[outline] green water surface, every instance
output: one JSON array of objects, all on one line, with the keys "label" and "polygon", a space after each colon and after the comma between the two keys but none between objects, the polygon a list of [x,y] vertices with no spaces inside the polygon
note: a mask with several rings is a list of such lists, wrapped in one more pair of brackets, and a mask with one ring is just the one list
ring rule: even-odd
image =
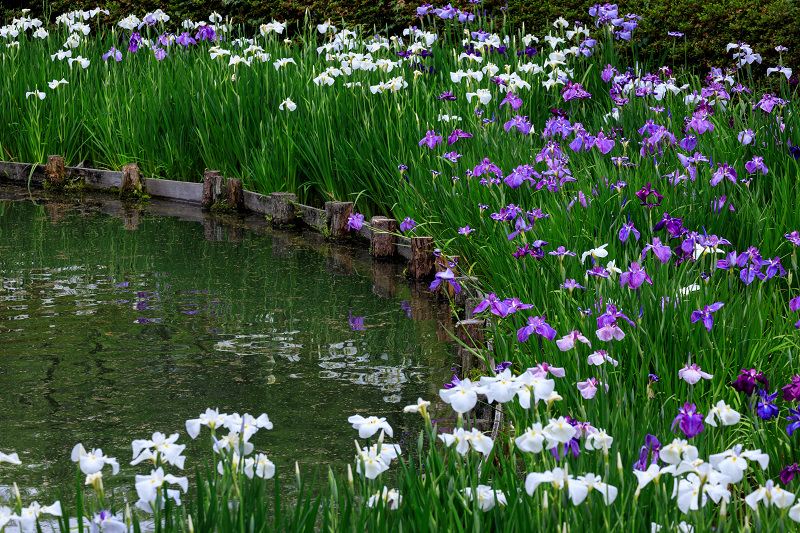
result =
[{"label": "green water surface", "polygon": [[[284,475],[292,474],[296,460],[305,468],[341,468],[354,457],[356,433],[346,421],[351,414],[386,416],[395,429],[394,442],[407,442],[417,421],[400,411],[419,396],[431,399],[448,375],[453,347],[438,330],[433,300],[401,279],[396,265],[372,265],[350,249],[304,238],[299,232],[246,231],[206,218],[204,223],[153,214],[151,207],[120,209],[118,202],[101,198],[53,199],[40,192],[34,202],[16,188],[0,187],[0,452],[18,451],[23,466],[0,465],[0,487],[16,481],[24,492],[39,492],[40,502],[74,483],[75,465],[68,460],[71,448],[79,442],[118,458],[123,469],[115,479],[106,471],[105,486],[132,488],[134,474],[148,472],[147,465],[131,466],[131,439],[149,438],[154,431],[182,434],[178,442],[187,444],[187,471],[212,459],[207,432],[192,442],[183,424],[211,406],[226,412],[267,413],[275,428],[255,435],[256,449],[267,453]],[[363,317],[364,331],[353,329],[350,318]],[[175,207],[200,219],[200,209]],[[404,309],[403,300],[413,302],[414,314]],[[170,212],[170,205],[161,203],[158,212]]]}]

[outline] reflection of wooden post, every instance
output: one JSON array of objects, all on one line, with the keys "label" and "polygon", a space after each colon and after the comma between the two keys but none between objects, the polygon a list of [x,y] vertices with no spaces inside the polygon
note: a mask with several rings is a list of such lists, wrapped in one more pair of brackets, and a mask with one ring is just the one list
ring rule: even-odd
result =
[{"label": "reflection of wooden post", "polygon": [[273,225],[281,226],[292,225],[296,222],[297,208],[297,198],[294,193],[277,192],[270,195],[272,207],[272,221]]},{"label": "reflection of wooden post", "polygon": [[[437,273],[441,272],[445,272],[451,262],[457,264],[459,257],[457,256],[448,257],[442,256],[435,259],[435,269]],[[451,283],[443,282],[436,291],[437,295],[443,297],[447,295],[451,301],[455,296],[455,291]],[[457,269],[455,265],[450,269],[457,277]]]},{"label": "reflection of wooden post", "polygon": [[228,242],[235,243],[243,242],[244,227],[234,225],[227,225],[227,238]]},{"label": "reflection of wooden post", "polygon": [[140,171],[136,163],[131,163],[123,166],[122,171],[122,181],[120,189],[120,195],[128,195],[136,191],[141,190],[141,184]]},{"label": "reflection of wooden post", "polygon": [[381,298],[395,298],[397,293],[397,285],[398,277],[396,269],[397,264],[377,261],[372,261],[372,292],[377,296]]},{"label": "reflection of wooden post", "polygon": [[428,282],[411,283],[411,318],[416,321],[425,320],[429,320],[433,318],[434,304]]},{"label": "reflection of wooden post", "polygon": [[122,213],[123,224],[125,229],[131,231],[136,230],[140,222],[140,210],[136,207],[130,207],[123,204]]},{"label": "reflection of wooden post", "polygon": [[418,280],[429,279],[433,276],[434,270],[433,238],[429,237],[411,237],[411,258],[409,268],[409,274],[412,279]]},{"label": "reflection of wooden post", "polygon": [[291,246],[290,242],[283,238],[279,235],[274,233],[272,236],[272,258],[284,258],[289,256],[291,251]]},{"label": "reflection of wooden post", "polygon": [[204,233],[206,242],[207,241],[215,242],[224,240],[224,228],[216,219],[208,217],[203,219]]},{"label": "reflection of wooden post", "polygon": [[226,193],[228,208],[234,211],[242,211],[244,207],[243,194],[243,188],[241,179],[237,178],[227,178],[226,189]]},{"label": "reflection of wooden post", "polygon": [[203,207],[210,208],[216,201],[215,195],[216,183],[217,180],[221,179],[220,171],[214,170],[206,170],[204,173],[202,198],[201,202]]},{"label": "reflection of wooden post", "polygon": [[372,255],[375,258],[390,258],[394,256],[396,247],[396,233],[398,229],[396,220],[382,217],[372,217],[370,224],[373,228],[371,241]]},{"label": "reflection of wooden post", "polygon": [[352,213],[353,202],[342,202],[330,201],[325,203],[325,213],[326,225],[331,239],[341,239],[347,236],[347,224],[349,215]]},{"label": "reflection of wooden post", "polygon": [[332,275],[351,276],[354,274],[353,258],[349,251],[335,246],[330,249],[326,258],[327,273]]},{"label": "reflection of wooden post", "polygon": [[63,157],[59,155],[52,155],[48,157],[48,163],[45,168],[45,174],[47,183],[54,187],[63,187],[65,176],[65,161]]},{"label": "reflection of wooden post", "polygon": [[437,305],[437,339],[441,342],[451,341],[453,338],[453,318],[452,311],[449,305]]}]

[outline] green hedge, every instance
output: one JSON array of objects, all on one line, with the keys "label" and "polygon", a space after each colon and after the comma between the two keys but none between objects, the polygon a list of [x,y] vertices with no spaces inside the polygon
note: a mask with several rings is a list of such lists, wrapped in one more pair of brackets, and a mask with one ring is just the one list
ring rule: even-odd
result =
[{"label": "green hedge", "polygon": [[[783,45],[790,49],[784,56],[784,63],[800,72],[800,8],[791,0],[632,0],[618,2],[621,13],[634,13],[643,17],[639,28],[634,34],[634,43],[640,58],[682,62],[685,56],[690,65],[699,67],[732,65],[731,55],[725,52],[727,42],[746,41],[765,59],[761,70],[778,63],[777,45]],[[141,14],[161,8],[176,20],[187,16],[195,20],[205,19],[212,10],[231,17],[233,21],[254,25],[274,19],[281,21],[302,21],[307,11],[315,22],[330,19],[350,25],[360,24],[367,28],[375,27],[395,32],[413,22],[416,7],[426,2],[418,0],[77,0],[55,0],[45,3],[16,0],[3,2],[0,14],[7,20],[17,10],[28,6],[36,16],[45,16],[45,10],[52,17],[63,12],[81,8],[106,7],[112,14],[104,22],[115,21],[129,13]],[[587,10],[597,1],[591,0],[568,0],[552,1],[508,0],[508,4],[495,0],[487,0],[480,8],[493,15],[496,29],[504,23],[519,29],[524,22],[527,33],[543,34],[550,23],[561,15],[570,21],[591,22]],[[667,36],[668,30],[686,33],[686,41]],[[470,5],[464,1],[453,1],[454,5],[465,8]],[[507,5],[507,10],[504,14],[500,8]],[[440,0],[435,6],[444,5]]]}]

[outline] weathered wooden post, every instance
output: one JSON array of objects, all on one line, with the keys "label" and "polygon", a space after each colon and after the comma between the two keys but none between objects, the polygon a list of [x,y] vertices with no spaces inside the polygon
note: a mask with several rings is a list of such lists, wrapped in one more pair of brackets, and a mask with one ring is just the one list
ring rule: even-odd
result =
[{"label": "weathered wooden post", "polygon": [[270,195],[272,216],[272,224],[279,226],[286,226],[295,224],[297,219],[297,198],[295,194],[286,192],[275,192]]},{"label": "weathered wooden post", "polygon": [[45,168],[45,173],[46,181],[50,186],[58,188],[63,187],[66,172],[65,161],[63,157],[59,155],[50,155],[48,158],[48,162]]},{"label": "weathered wooden post", "polygon": [[131,163],[123,166],[122,171],[122,181],[120,189],[120,196],[127,196],[132,194],[136,191],[141,191],[141,182],[140,171],[136,163]]},{"label": "weathered wooden post", "polygon": [[411,237],[411,258],[409,266],[409,275],[411,279],[420,280],[433,278],[434,272],[433,237]]},{"label": "weathered wooden post", "polygon": [[[481,352],[484,347],[484,337],[483,333],[484,321],[479,319],[467,319],[458,322],[455,327],[457,340],[458,338],[457,356],[461,363],[462,369],[462,377],[466,378],[471,374],[473,369],[477,368],[481,374],[488,374],[487,365],[481,358],[477,357],[475,352]],[[489,429],[494,417],[494,412],[491,407],[479,402],[474,409],[474,417],[478,429],[485,431]]]},{"label": "weathered wooden post", "polygon": [[394,256],[396,249],[396,234],[398,230],[397,220],[383,217],[372,217],[369,225],[373,228],[371,242],[371,250],[373,258],[379,259],[384,258],[390,258]]},{"label": "weathered wooden post", "polygon": [[483,327],[484,321],[480,319],[466,319],[458,322],[455,327],[456,333],[456,337],[459,342],[457,349],[457,358],[461,362],[463,373],[466,376],[475,366],[486,366],[479,360],[474,357],[474,352],[483,348],[484,344]]},{"label": "weathered wooden post", "polygon": [[228,208],[237,212],[242,211],[244,207],[242,179],[236,178],[227,178],[226,183],[226,195]]},{"label": "weathered wooden post", "polygon": [[204,172],[203,183],[203,187],[201,203],[203,207],[210,208],[216,201],[215,193],[217,181],[221,180],[221,175],[220,171],[214,170],[207,170]]},{"label": "weathered wooden post", "polygon": [[347,234],[347,224],[349,215],[352,213],[353,203],[348,202],[329,201],[325,203],[325,214],[326,226],[329,233],[329,238],[334,239],[343,239]]}]

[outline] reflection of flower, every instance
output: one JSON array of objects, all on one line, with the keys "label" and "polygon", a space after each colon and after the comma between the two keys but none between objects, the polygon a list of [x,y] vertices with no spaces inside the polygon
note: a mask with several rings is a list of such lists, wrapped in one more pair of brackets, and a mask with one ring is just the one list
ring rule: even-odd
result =
[{"label": "reflection of flower", "polygon": [[349,323],[353,331],[361,331],[365,330],[364,323],[364,317],[354,317],[352,314],[352,309],[349,312]]}]

